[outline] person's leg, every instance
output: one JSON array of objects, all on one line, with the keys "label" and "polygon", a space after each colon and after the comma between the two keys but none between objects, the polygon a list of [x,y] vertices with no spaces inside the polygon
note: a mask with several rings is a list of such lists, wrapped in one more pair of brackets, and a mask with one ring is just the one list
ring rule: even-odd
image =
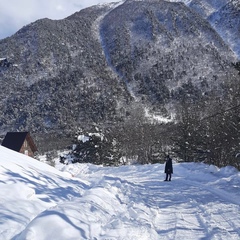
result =
[{"label": "person's leg", "polygon": [[169,181],[171,181],[171,172],[169,175]]},{"label": "person's leg", "polygon": [[166,176],[165,181],[168,181],[168,173],[166,173]]}]

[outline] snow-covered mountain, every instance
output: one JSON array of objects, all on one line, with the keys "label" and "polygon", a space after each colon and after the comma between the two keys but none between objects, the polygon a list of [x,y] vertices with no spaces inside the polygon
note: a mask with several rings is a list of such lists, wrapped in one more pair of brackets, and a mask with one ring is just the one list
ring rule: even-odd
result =
[{"label": "snow-covered mountain", "polygon": [[206,19],[217,32],[226,43],[234,52],[240,60],[240,34],[239,30],[240,20],[240,2],[237,0],[180,0],[182,1],[176,0],[168,0],[174,2],[183,2],[190,8],[201,15],[205,19]]},{"label": "snow-covered mountain", "polygon": [[237,62],[239,34],[239,5],[237,1],[227,0],[215,1],[211,0],[199,1],[185,1],[181,3],[177,1],[138,1],[129,0],[116,3],[99,5],[82,10],[65,19],[59,20],[41,19],[24,27],[12,36],[0,41],[0,62],[0,82],[1,87],[0,98],[1,113],[0,118],[0,134],[10,130],[26,130],[36,133],[39,144],[49,133],[49,139],[53,138],[52,132],[62,135],[54,139],[63,139],[63,136],[71,135],[73,130],[81,124],[88,124],[94,122],[107,124],[123,122],[133,111],[140,104],[151,112],[157,112],[166,116],[170,116],[174,110],[174,106],[187,96],[197,100],[205,96],[214,96],[229,97],[229,89],[236,89],[230,84],[234,83],[238,86],[239,77],[232,63]]},{"label": "snow-covered mountain", "polygon": [[223,6],[215,12],[211,14],[208,18],[211,24],[218,33],[237,55],[238,59],[240,58],[240,33],[239,29],[240,21],[240,3],[238,0],[234,0],[230,2]]},{"label": "snow-covered mountain", "polygon": [[10,239],[15,240],[46,240],[53,239],[64,240],[69,239],[96,240],[111,239],[117,240],[124,239],[128,240],[137,239],[145,240],[172,239],[240,239],[239,220],[240,175],[238,171],[231,167],[219,168],[199,163],[173,163],[174,173],[171,182],[164,182],[164,164],[124,166],[120,167],[106,167],[83,164],[58,165],[54,168],[36,160],[0,146],[0,213],[1,219],[0,240]]}]

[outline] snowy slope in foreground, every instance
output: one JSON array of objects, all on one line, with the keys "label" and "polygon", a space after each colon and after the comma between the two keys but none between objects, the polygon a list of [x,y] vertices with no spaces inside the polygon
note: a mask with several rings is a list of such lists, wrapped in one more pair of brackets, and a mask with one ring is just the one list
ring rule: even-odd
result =
[{"label": "snowy slope in foreground", "polygon": [[131,240],[180,239],[240,239],[240,221],[239,217],[240,209],[239,203],[240,195],[240,173],[231,167],[220,169],[202,164],[190,163],[174,164],[173,182],[164,182],[163,165],[125,166],[117,168],[105,168],[88,164],[78,164],[65,166],[61,165],[57,166],[61,171],[23,155],[13,152],[5,148],[0,147],[0,234],[0,240],[14,239],[45,240],[53,239],[64,240],[69,239],[73,240],[88,239],[127,239]]}]

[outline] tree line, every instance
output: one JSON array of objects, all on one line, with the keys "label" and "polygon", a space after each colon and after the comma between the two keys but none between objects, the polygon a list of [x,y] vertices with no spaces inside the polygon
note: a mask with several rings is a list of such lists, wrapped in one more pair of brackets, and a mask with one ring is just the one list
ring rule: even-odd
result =
[{"label": "tree line", "polygon": [[225,109],[217,102],[210,108],[218,110],[211,115],[200,118],[203,114],[200,107],[185,103],[179,106],[176,116],[177,122],[171,122],[167,124],[150,124],[138,119],[138,121],[131,119],[125,123],[110,127],[93,125],[88,129],[79,128],[73,142],[75,146],[71,153],[73,162],[89,162],[95,164],[112,165],[116,166],[133,162],[141,164],[158,163],[163,163],[166,154],[171,154],[177,161],[196,162],[203,162],[221,167],[229,165],[239,168],[240,136],[240,118],[239,114],[240,108],[239,104],[231,108]]},{"label": "tree line", "polygon": [[[119,165],[134,161],[141,164],[163,162],[166,154],[171,154],[177,161],[196,162],[203,162],[221,167],[230,165],[240,169],[240,85],[235,82],[229,81],[227,85],[221,89],[222,93],[214,92],[210,94],[200,94],[192,88],[191,83],[183,89],[184,94],[174,93],[178,100],[178,104],[176,104],[174,121],[169,121],[169,123],[149,123],[144,116],[144,110],[140,105],[132,109],[125,121],[114,123],[85,126],[81,126],[80,130],[76,131],[76,136],[74,139],[75,149],[71,152],[74,157],[74,162],[91,162],[95,164],[114,165]],[[79,135],[88,137],[90,141],[85,141],[79,140]]]}]

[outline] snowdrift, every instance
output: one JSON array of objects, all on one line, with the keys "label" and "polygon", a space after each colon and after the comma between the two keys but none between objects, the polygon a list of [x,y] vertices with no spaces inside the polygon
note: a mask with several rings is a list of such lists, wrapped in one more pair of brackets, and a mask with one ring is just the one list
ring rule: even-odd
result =
[{"label": "snowdrift", "polygon": [[175,163],[172,182],[164,182],[164,164],[124,166],[120,167],[105,167],[88,164],[61,165],[57,163],[56,168],[0,146],[0,187],[1,191],[0,200],[0,239],[26,240],[75,239],[130,239],[153,240],[166,239],[240,239],[239,205],[240,189],[240,174],[236,169],[229,167],[220,169],[216,167],[198,163]]}]

